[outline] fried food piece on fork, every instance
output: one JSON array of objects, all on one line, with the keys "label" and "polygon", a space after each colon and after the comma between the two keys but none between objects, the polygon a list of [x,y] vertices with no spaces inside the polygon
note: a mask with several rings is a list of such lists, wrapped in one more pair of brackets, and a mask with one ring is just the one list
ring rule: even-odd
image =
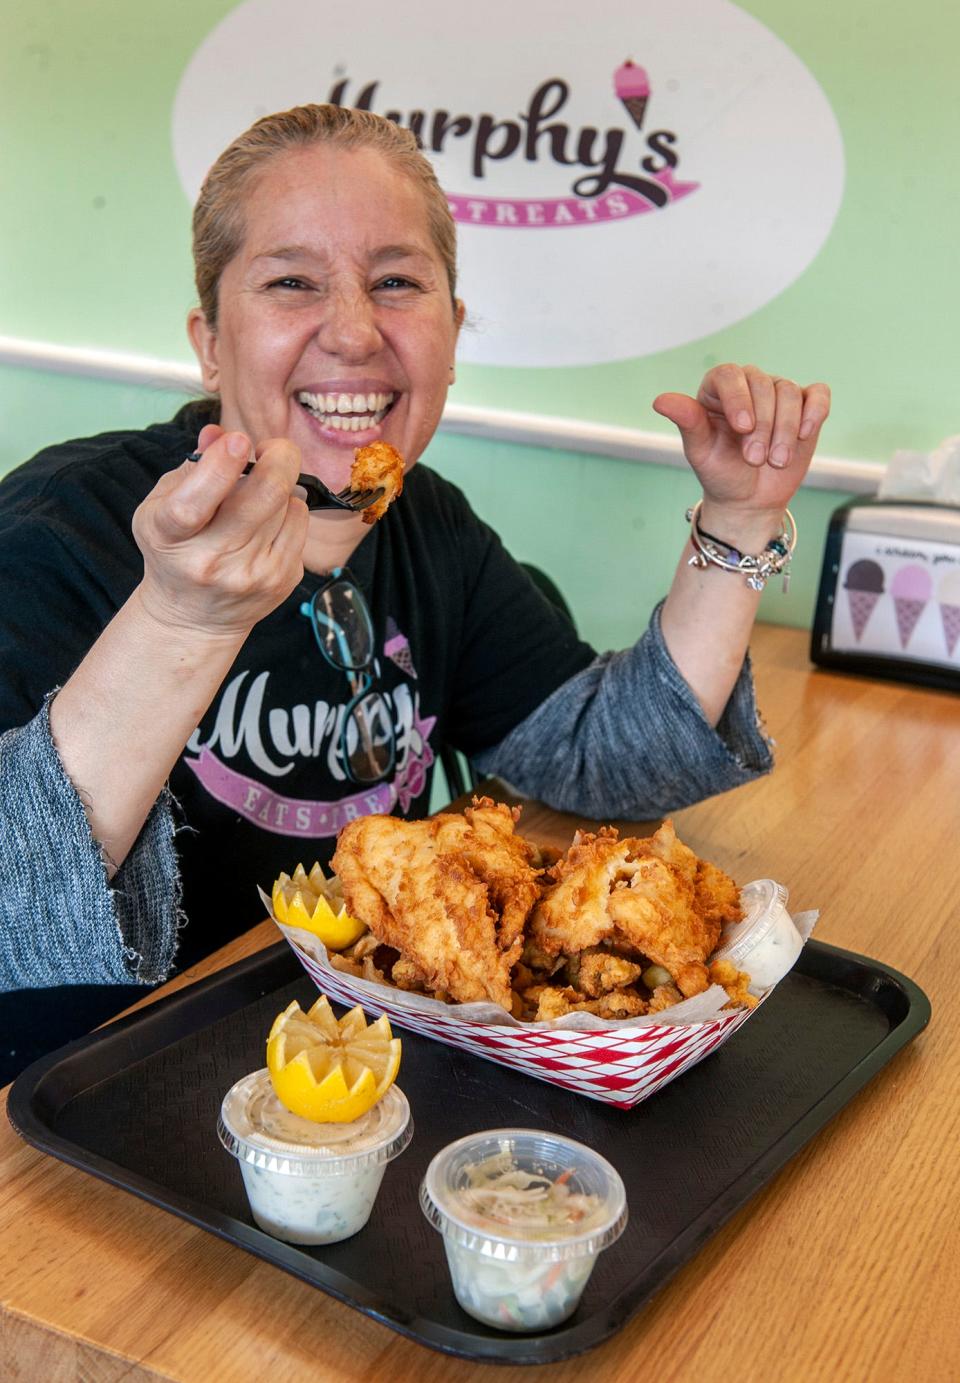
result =
[{"label": "fried food piece on fork", "polygon": [[351,488],[359,491],[383,488],[384,494],[361,512],[363,523],[370,525],[383,517],[388,507],[402,493],[404,474],[403,456],[391,445],[380,440],[356,449],[350,477]]}]

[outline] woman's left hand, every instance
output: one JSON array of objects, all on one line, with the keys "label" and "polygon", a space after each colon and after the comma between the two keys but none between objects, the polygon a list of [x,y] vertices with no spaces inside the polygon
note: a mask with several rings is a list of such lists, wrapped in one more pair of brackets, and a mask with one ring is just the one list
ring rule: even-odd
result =
[{"label": "woman's left hand", "polygon": [[696,399],[677,393],[663,393],[653,403],[655,410],[672,421],[681,433],[685,455],[703,486],[705,512],[730,514],[744,522],[766,522],[781,514],[804,478],[831,405],[828,385],[819,382],[803,388],[790,380],[768,374],[753,365],[722,364],[711,369],[703,379]]}]

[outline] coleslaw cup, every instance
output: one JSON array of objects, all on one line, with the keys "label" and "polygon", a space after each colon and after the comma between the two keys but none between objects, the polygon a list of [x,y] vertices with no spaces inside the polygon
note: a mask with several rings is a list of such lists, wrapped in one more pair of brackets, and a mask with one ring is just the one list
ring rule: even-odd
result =
[{"label": "coleslaw cup", "polygon": [[[512,1128],[484,1131],[453,1142],[434,1157],[421,1184],[420,1205],[428,1220],[442,1235],[454,1292],[461,1307],[474,1318],[493,1327],[512,1332],[543,1331],[559,1324],[575,1312],[599,1253],[617,1239],[627,1223],[626,1193],[621,1177],[606,1159],[576,1141],[545,1132]],[[571,1191],[595,1198],[595,1207],[578,1223],[560,1224],[531,1234],[523,1225],[466,1211],[457,1196],[468,1187],[471,1170],[493,1158],[501,1158],[517,1169],[547,1177],[552,1182],[561,1177]]]}]

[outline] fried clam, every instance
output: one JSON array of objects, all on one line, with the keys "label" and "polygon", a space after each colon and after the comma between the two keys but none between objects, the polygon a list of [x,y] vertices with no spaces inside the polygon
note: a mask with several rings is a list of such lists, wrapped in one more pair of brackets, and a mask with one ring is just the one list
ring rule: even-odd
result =
[{"label": "fried clam", "polygon": [[542,1021],[555,1019],[571,1013],[588,1013],[604,1019],[618,1019],[640,1016],[648,1012],[648,1002],[636,989],[629,987],[612,990],[594,998],[589,998],[571,986],[542,984],[532,986],[519,995],[523,1018],[528,1021]]}]

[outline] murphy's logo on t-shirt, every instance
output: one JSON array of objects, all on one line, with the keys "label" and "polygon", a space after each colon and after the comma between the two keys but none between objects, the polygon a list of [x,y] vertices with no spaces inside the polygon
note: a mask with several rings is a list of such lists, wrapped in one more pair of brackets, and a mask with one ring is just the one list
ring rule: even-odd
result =
[{"label": "murphy's logo on t-shirt", "polygon": [[[454,218],[467,224],[519,228],[567,227],[606,222],[658,210],[698,189],[697,181],[681,182],[675,174],[680,161],[678,133],[660,128],[644,129],[652,92],[646,71],[628,59],[613,74],[613,92],[630,118],[628,130],[611,124],[603,128],[569,121],[563,116],[571,98],[571,84],[559,76],[544,80],[529,94],[516,116],[421,108],[402,111],[378,103],[381,81],[353,82],[348,78],[336,81],[327,97],[330,104],[375,112],[412,131],[427,155],[442,155],[451,143],[458,143],[468,151],[470,171],[481,187],[468,193],[445,188]],[[555,197],[505,196],[486,191],[488,184],[499,185],[507,162],[553,165],[571,178],[567,195]],[[596,102],[600,111],[607,101]]]},{"label": "murphy's logo on t-shirt", "polygon": [[[228,678],[201,725],[189,739],[183,761],[209,795],[260,829],[280,835],[315,839],[335,837],[345,824],[359,816],[391,812],[396,805],[405,814],[427,788],[434,754],[429,740],[437,718],[422,714],[417,678],[406,638],[390,620],[383,654],[404,676],[389,689],[381,682],[382,661],[374,660],[375,683],[390,716],[395,745],[395,767],[383,781],[355,788],[350,785],[343,757],[344,720],[348,712],[350,691],[337,699],[289,702],[289,687],[285,679],[266,670],[255,673],[241,669]],[[326,782],[328,790],[322,796],[281,790],[291,778],[302,787]]]}]

